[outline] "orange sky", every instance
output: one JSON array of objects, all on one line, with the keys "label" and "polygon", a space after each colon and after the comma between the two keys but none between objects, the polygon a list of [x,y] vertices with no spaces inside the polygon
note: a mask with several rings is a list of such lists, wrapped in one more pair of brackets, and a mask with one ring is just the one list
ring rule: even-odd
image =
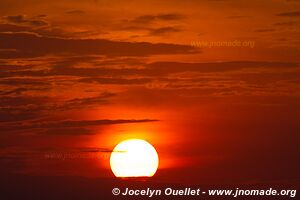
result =
[{"label": "orange sky", "polygon": [[[161,163],[157,176],[163,180],[171,181],[212,182],[295,179],[295,174],[299,179],[299,154],[297,148],[299,142],[300,52],[300,2],[283,0],[244,1],[230,0],[209,0],[203,1],[189,0],[145,1],[93,0],[81,1],[1,0],[0,7],[0,128],[3,132],[0,136],[0,155],[8,158],[0,161],[4,171],[43,175],[75,175],[93,177],[112,177],[108,164],[108,154],[119,141],[131,137],[138,137],[149,140],[159,151]],[[101,157],[96,159],[47,159],[43,156],[54,152],[73,153],[91,152]],[[233,42],[251,42],[254,46],[209,46],[204,44]],[[196,42],[203,46],[193,47],[191,42]]]}]

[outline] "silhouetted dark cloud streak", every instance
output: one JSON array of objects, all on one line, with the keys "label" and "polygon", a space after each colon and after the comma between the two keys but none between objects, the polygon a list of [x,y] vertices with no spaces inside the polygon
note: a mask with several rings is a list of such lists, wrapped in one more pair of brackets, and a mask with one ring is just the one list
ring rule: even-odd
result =
[{"label": "silhouetted dark cloud streak", "polygon": [[154,44],[146,42],[123,42],[111,41],[103,39],[66,39],[40,36],[36,34],[24,33],[0,33],[0,42],[2,51],[0,51],[0,58],[24,58],[39,57],[52,54],[53,55],[96,55],[119,56],[144,56],[164,54],[186,54],[196,52],[195,48],[187,45],[165,44]]},{"label": "silhouetted dark cloud streak", "polygon": [[24,15],[11,15],[7,16],[4,16],[3,19],[5,19],[8,23],[23,24],[24,24],[37,27],[42,26],[47,26],[48,24],[48,22],[43,19],[44,17],[44,15],[41,15],[29,18]]},{"label": "silhouetted dark cloud streak", "polygon": [[[66,130],[70,128],[79,128],[83,127],[89,128],[95,126],[101,126],[112,125],[121,124],[138,123],[157,122],[160,120],[152,119],[120,119],[114,120],[108,119],[105,119],[101,120],[65,120],[63,121],[33,122],[29,124],[20,123],[16,123],[11,125],[4,125],[0,127],[2,131],[10,131],[23,130],[36,129],[49,130],[53,129],[54,131],[57,130]],[[75,135],[79,135],[78,131],[77,130],[74,134]],[[86,133],[87,134],[91,134],[88,132],[83,131],[82,134]],[[67,135],[69,135],[72,133],[68,130]],[[63,131],[60,132],[63,134]],[[50,133],[53,134],[53,132]]]},{"label": "silhouetted dark cloud streak", "polygon": [[177,27],[167,26],[168,27],[163,27],[157,28],[150,30],[149,31],[149,35],[155,35],[153,36],[162,35],[167,35],[171,33],[174,33],[182,31],[181,29]]},{"label": "silhouetted dark cloud streak", "polygon": [[185,16],[180,14],[174,13],[169,13],[167,14],[149,15],[145,15],[139,16],[134,19],[130,21],[131,23],[146,24],[153,23],[151,22],[158,21],[174,21],[181,20],[185,18]]},{"label": "silhouetted dark cloud streak", "polygon": [[284,12],[276,14],[277,16],[288,17],[300,17],[300,11],[292,11],[290,12]]},{"label": "silhouetted dark cloud streak", "polygon": [[[13,71],[4,70],[0,73],[0,77],[16,77],[14,76],[23,77],[38,77],[61,76],[70,76],[81,77],[84,78],[77,81],[86,82],[96,82],[106,84],[118,84],[145,83],[149,81],[148,77],[159,77],[175,73],[190,72],[206,73],[223,72],[237,71],[245,69],[255,69],[260,68],[273,69],[282,68],[280,69],[293,68],[295,69],[300,67],[300,63],[286,62],[256,62],[238,61],[236,62],[203,63],[158,62],[155,62],[147,64],[143,64],[143,67],[137,68],[115,68],[99,67],[81,68],[77,68],[70,66],[56,66],[46,70],[35,70]],[[32,80],[24,79],[24,84],[34,84],[35,81],[40,82],[37,80]],[[11,82],[15,84],[22,84],[22,79],[12,79]],[[126,78],[121,78],[124,76],[139,76],[141,77],[132,79]],[[2,84],[10,84],[10,79],[1,80]]]}]

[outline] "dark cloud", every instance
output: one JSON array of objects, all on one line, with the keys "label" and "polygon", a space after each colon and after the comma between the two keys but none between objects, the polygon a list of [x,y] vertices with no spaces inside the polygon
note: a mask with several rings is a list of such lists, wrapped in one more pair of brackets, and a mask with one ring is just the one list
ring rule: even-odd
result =
[{"label": "dark cloud", "polygon": [[158,28],[150,30],[150,33],[148,34],[153,35],[167,35],[171,33],[181,32],[182,30],[180,28],[176,27],[160,27],[162,28]]},{"label": "dark cloud", "polygon": [[240,62],[236,61],[238,62],[231,62],[209,63],[189,63],[167,62],[159,62],[151,63],[146,66],[149,71],[151,68],[151,72],[159,74],[161,73],[164,74],[184,72],[189,72],[187,71],[196,72],[219,72],[234,71],[243,69],[260,68],[299,68],[300,64],[298,63],[264,62],[252,62],[242,61]]},{"label": "dark cloud", "polygon": [[31,28],[27,26],[22,26],[13,24],[9,24],[7,23],[5,24],[0,24],[0,32],[28,32],[33,30]]},{"label": "dark cloud", "polygon": [[[14,94],[8,95],[1,94],[0,103],[0,122],[4,122],[19,121],[34,119],[39,117],[42,115],[43,111],[40,109],[49,103],[47,99],[50,99],[46,97],[42,97],[30,96],[20,95],[14,96]],[[18,91],[18,89],[15,90]]]},{"label": "dark cloud", "polygon": [[34,26],[40,27],[38,26],[47,26],[48,24],[49,23],[42,19],[42,18],[46,17],[44,15],[34,16],[36,17],[29,18],[24,15],[10,15],[12,16],[7,16],[3,17],[7,22],[17,24],[22,24]]},{"label": "dark cloud", "polygon": [[[42,79],[37,79],[19,78],[8,78],[4,79],[0,79],[0,85],[4,85],[19,86],[26,86],[24,85],[33,86],[49,86],[49,82],[41,80]],[[7,77],[15,75],[13,74],[33,75],[35,74],[34,71],[21,71],[17,72],[10,72],[12,73],[6,72],[0,72],[0,77]]]},{"label": "dark cloud", "polygon": [[[28,89],[24,88],[19,88],[11,90],[7,91],[5,91],[1,92],[0,90],[0,95],[9,95],[14,94],[19,95],[26,91],[28,91]],[[1,84],[1,80],[0,82]]]},{"label": "dark cloud", "polygon": [[112,152],[113,150],[112,149],[102,148],[89,148],[85,147],[87,148],[80,148],[79,151],[84,152]]},{"label": "dark cloud", "polygon": [[[95,67],[83,68],[68,66],[73,63],[68,63],[65,65],[60,65],[44,70],[32,70],[9,72],[5,71],[1,73],[0,70],[0,76],[7,77],[11,76],[12,77],[16,76],[21,77],[36,77],[65,76],[71,76],[82,77],[82,79],[78,79],[79,82],[96,82],[104,84],[135,84],[146,83],[151,80],[149,78],[165,76],[170,74],[186,72],[197,72],[202,73],[238,71],[243,69],[266,68],[272,69],[281,68],[283,69],[288,68],[299,68],[299,63],[271,62],[252,62],[242,61],[240,62],[230,62],[208,63],[191,63],[169,62],[155,62],[147,64],[143,64],[143,67],[121,68]],[[34,84],[34,79],[22,78],[24,79],[7,78],[2,80],[0,83],[6,84],[10,84],[10,82],[17,85],[27,84]],[[136,78],[128,78],[128,76],[140,76]],[[39,84],[38,78],[36,83]]]},{"label": "dark cloud", "polygon": [[26,22],[25,17],[24,15],[17,15],[13,16],[5,16],[4,19],[5,19],[9,22],[16,23],[21,23]]},{"label": "dark cloud", "polygon": [[91,83],[108,84],[126,85],[144,84],[147,83],[151,82],[152,79],[148,78],[131,78],[133,79],[125,78],[83,78],[78,81],[80,82]]},{"label": "dark cloud", "polygon": [[[88,108],[105,106],[120,99],[123,94],[127,95],[126,92],[121,95],[113,90],[97,90],[91,93],[85,91],[82,97],[77,97],[71,96],[67,99],[51,98],[47,97],[47,91],[54,91],[60,84],[64,88],[73,88],[78,84],[84,90],[94,90],[94,88],[105,88],[103,85],[118,85],[127,90],[134,91],[134,95],[146,93],[145,89],[154,90],[158,92],[150,95],[153,97],[160,96],[161,91],[171,90],[175,91],[170,96],[175,95],[178,91],[198,95],[205,95],[208,97],[216,96],[220,97],[239,94],[250,94],[255,95],[260,93],[266,95],[282,94],[286,95],[292,91],[296,91],[297,78],[299,75],[300,63],[270,62],[229,62],[207,63],[156,62],[130,67],[106,67],[112,64],[120,65],[123,61],[127,63],[127,59],[110,59],[106,61],[101,60],[98,67],[97,59],[88,57],[76,60],[73,62],[56,61],[50,64],[49,68],[41,69],[31,69],[22,70],[17,67],[11,66],[13,70],[10,71],[8,66],[0,71],[0,76],[7,77],[0,79],[0,84],[4,86],[0,93],[0,121],[5,122],[29,120],[30,119],[38,119],[44,116],[51,116],[57,113],[60,113],[77,110],[77,111]],[[76,66],[81,62],[86,62],[92,60],[87,68]],[[275,80],[280,89],[273,91],[273,86],[269,85]],[[39,93],[39,89],[43,94],[33,96],[30,92]],[[93,88],[89,88],[89,85],[83,84],[92,84]],[[140,91],[135,91],[134,88],[140,88]],[[49,135],[57,132],[49,131]],[[137,64],[134,59],[132,64]],[[297,91],[292,93],[297,96]]]},{"label": "dark cloud", "polygon": [[299,27],[300,25],[300,21],[287,21],[285,22],[280,22],[274,23],[275,26],[279,26],[294,27]]},{"label": "dark cloud", "polygon": [[285,12],[276,14],[277,16],[288,17],[300,17],[300,11],[292,11],[290,12]]},{"label": "dark cloud", "polygon": [[6,125],[0,126],[1,130],[8,132],[11,131],[20,131],[36,129],[42,130],[43,131],[38,134],[59,135],[59,134],[66,135],[74,135],[95,134],[89,130],[88,129],[95,126],[102,126],[122,124],[140,123],[155,122],[159,121],[160,120],[149,119],[145,119],[137,120],[133,119],[127,120],[121,119],[115,120],[105,119],[103,120],[81,120],[74,121],[76,120],[54,121],[50,121],[34,122],[30,124],[28,123],[17,123]]},{"label": "dark cloud", "polygon": [[47,129],[40,132],[38,133],[41,135],[47,135],[60,136],[58,135],[65,136],[74,136],[79,135],[77,136],[84,135],[91,135],[95,134],[95,132],[87,128],[50,128],[52,129]]},{"label": "dark cloud", "polygon": [[170,21],[171,20],[177,20],[184,19],[185,17],[184,15],[171,13],[172,14],[165,14],[157,15],[156,17],[157,19]]},{"label": "dark cloud", "polygon": [[135,43],[131,42],[118,42],[101,39],[65,39],[39,36],[35,34],[23,33],[0,33],[0,39],[1,49],[7,51],[0,51],[0,58],[7,58],[38,57],[52,54],[59,55],[97,55],[120,56],[145,56],[161,54],[186,54],[195,52],[195,48],[186,45],[166,44],[155,44],[144,42],[139,42]]},{"label": "dark cloud", "polygon": [[137,17],[129,22],[132,22],[130,23],[146,24],[153,23],[151,22],[158,21],[172,21],[181,20],[185,18],[185,16],[180,14],[172,13],[168,14],[152,15],[144,15]]},{"label": "dark cloud", "polygon": [[112,125],[119,124],[138,123],[153,122],[157,122],[158,120],[147,119],[137,120],[125,120],[121,119],[117,120],[112,120],[107,119],[103,120],[92,120],[72,121],[66,121],[54,122],[36,123],[26,128],[61,128],[80,127],[88,127],[95,126]]},{"label": "dark cloud", "polygon": [[[51,116],[53,113],[73,110],[84,109],[93,106],[102,106],[108,103],[110,98],[116,94],[109,93],[104,93],[100,95],[92,97],[79,98],[63,101],[44,96],[31,96],[20,93],[30,90],[21,88],[6,92],[0,92],[0,121],[3,122],[20,121],[32,119],[37,119],[43,116]],[[40,89],[44,91],[50,90],[49,89]]]},{"label": "dark cloud", "polygon": [[[68,32],[67,30],[62,29],[58,27],[49,26],[34,26],[27,24],[13,24],[9,23],[5,22],[7,23],[0,23],[0,32],[24,33],[34,33],[42,36],[53,37],[60,37],[67,38],[76,37],[77,33]],[[38,24],[42,24],[40,22],[36,21],[32,23]]]},{"label": "dark cloud", "polygon": [[[43,116],[51,116],[51,113],[73,110],[74,109],[83,109],[89,107],[93,105],[103,105],[108,103],[108,99],[115,95],[111,93],[104,93],[100,95],[92,97],[78,98],[73,99],[65,101],[61,101],[45,96],[31,96],[20,93],[30,90],[28,89],[18,88],[12,91],[4,92],[0,93],[0,122],[22,121],[26,120],[37,119]],[[38,88],[45,92],[50,88]]]},{"label": "dark cloud", "polygon": [[0,107],[14,107],[30,105],[40,103],[46,103],[47,101],[47,97],[43,97],[27,96],[19,96],[15,97],[11,96],[2,96],[0,99]]},{"label": "dark cloud", "polygon": [[29,23],[34,26],[46,26],[49,24],[45,21],[41,20],[31,20]]},{"label": "dark cloud", "polygon": [[187,17],[185,16],[180,14],[172,13],[169,14],[149,15],[145,15],[139,16],[131,20],[123,20],[122,23],[118,24],[119,25],[115,27],[116,30],[137,31],[142,31],[149,34],[150,35],[155,36],[164,35],[170,33],[178,32],[183,31],[178,26],[178,22],[179,22],[183,19]]},{"label": "dark cloud", "polygon": [[60,109],[66,110],[71,109],[75,109],[79,107],[87,107],[99,104],[105,104],[109,98],[114,97],[115,95],[114,93],[110,93],[106,92],[98,96],[93,97],[81,98],[77,98],[67,101],[61,105],[54,106],[57,108],[55,109]]},{"label": "dark cloud", "polygon": [[21,111],[16,110],[18,109],[13,109],[16,111],[12,111],[12,109],[7,109],[1,108],[0,111],[0,122],[6,122],[21,121],[34,119],[39,117],[42,115],[40,115],[36,112],[34,112],[29,110]]}]

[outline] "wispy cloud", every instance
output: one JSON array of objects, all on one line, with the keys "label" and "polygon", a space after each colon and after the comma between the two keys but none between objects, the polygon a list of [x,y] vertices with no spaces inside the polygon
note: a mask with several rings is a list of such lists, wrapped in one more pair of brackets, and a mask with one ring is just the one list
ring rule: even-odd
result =
[{"label": "wispy cloud", "polygon": [[0,51],[0,58],[26,58],[46,56],[51,54],[60,55],[95,55],[118,56],[144,56],[166,54],[187,54],[195,52],[195,48],[187,45],[165,44],[155,44],[144,42],[120,42],[101,39],[69,39],[45,37],[34,34],[24,33],[0,33],[0,40],[2,51]]},{"label": "wispy cloud", "polygon": [[4,16],[3,19],[7,21],[9,23],[20,24],[34,26],[38,27],[43,26],[47,26],[48,24],[48,22],[44,20],[44,15],[35,16],[30,18],[25,15],[10,15],[8,16]]},{"label": "wispy cloud", "polygon": [[289,12],[284,12],[276,14],[277,16],[286,17],[300,17],[300,11],[291,11]]},{"label": "wispy cloud", "polygon": [[156,21],[174,21],[181,20],[187,17],[181,14],[173,13],[169,13],[167,14],[149,15],[145,15],[139,16],[129,21],[131,23],[144,24],[148,24],[152,23]]},{"label": "wispy cloud", "polygon": [[158,122],[160,120],[150,119],[119,119],[115,120],[109,119],[104,119],[102,120],[79,120],[49,121],[45,121],[37,122],[37,121],[29,123],[30,122],[22,123],[16,123],[4,125],[0,126],[1,130],[8,132],[14,131],[12,132],[18,131],[25,132],[29,130],[34,130],[36,129],[40,131],[33,131],[32,133],[47,135],[67,135],[71,136],[96,134],[91,129],[92,127],[103,126],[123,124],[140,123]]}]

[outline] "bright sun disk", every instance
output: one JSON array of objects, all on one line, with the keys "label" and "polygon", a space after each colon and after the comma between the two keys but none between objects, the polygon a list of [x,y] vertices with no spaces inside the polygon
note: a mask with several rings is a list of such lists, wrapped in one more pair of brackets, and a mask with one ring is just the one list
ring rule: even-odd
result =
[{"label": "bright sun disk", "polygon": [[116,177],[152,177],[155,173],[157,169],[159,164],[159,160],[158,155],[155,149],[151,144],[144,140],[138,139],[130,139],[121,142],[116,146],[111,154],[110,161],[110,165],[113,172]]}]

